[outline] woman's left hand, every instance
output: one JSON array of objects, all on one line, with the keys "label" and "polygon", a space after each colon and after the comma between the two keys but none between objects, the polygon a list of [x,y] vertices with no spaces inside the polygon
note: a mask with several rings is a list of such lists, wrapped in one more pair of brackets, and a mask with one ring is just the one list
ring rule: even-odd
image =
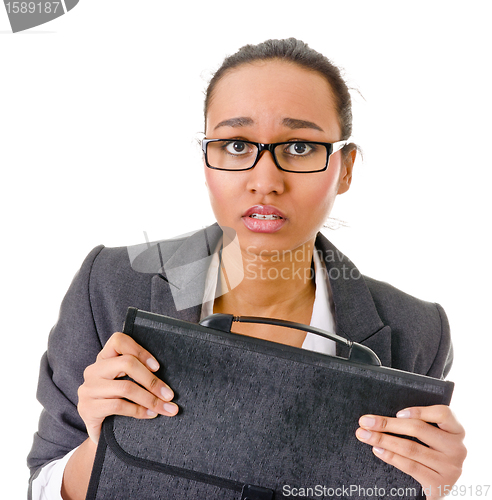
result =
[{"label": "woman's left hand", "polygon": [[[463,442],[465,431],[448,406],[442,405],[436,405],[427,407],[412,407],[398,412],[397,418],[369,415],[362,416],[359,421],[360,428],[356,430],[356,435],[359,440],[373,446],[373,453],[383,461],[396,467],[405,473],[411,476],[421,484],[428,500],[435,500],[445,496],[460,477],[467,452]],[[414,437],[427,445],[428,447],[414,441],[390,435],[385,433],[391,433]],[[434,422],[438,427],[429,424]]]}]

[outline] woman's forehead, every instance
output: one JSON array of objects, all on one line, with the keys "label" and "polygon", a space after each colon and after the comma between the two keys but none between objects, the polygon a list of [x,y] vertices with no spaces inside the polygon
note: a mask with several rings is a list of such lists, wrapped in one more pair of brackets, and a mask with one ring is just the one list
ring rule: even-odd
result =
[{"label": "woman's forehead", "polygon": [[254,126],[267,121],[293,129],[310,128],[328,132],[338,128],[338,117],[331,88],[326,79],[319,73],[303,68],[296,64],[280,61],[263,61],[256,63],[245,64],[228,72],[217,84],[210,102],[207,117],[207,131],[223,126],[243,127]]},{"label": "woman's forehead", "polygon": [[249,93],[255,96],[262,96],[266,93],[277,90],[284,91],[298,92],[306,97],[315,91],[317,98],[324,94],[325,98],[333,100],[333,92],[325,77],[316,71],[310,70],[291,62],[274,60],[268,60],[244,64],[238,67],[228,70],[217,84],[214,90],[213,97],[224,93],[228,96],[243,93]]}]

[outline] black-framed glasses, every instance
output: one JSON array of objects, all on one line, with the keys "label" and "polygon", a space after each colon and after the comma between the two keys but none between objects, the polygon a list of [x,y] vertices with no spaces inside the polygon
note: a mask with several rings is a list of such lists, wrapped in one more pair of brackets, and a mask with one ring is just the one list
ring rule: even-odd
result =
[{"label": "black-framed glasses", "polygon": [[254,168],[258,162],[263,151],[270,151],[277,167],[282,171],[298,173],[312,173],[326,170],[330,156],[344,147],[349,141],[339,141],[334,143],[295,141],[266,144],[237,139],[202,139],[202,148],[208,168],[227,171],[242,171]]}]

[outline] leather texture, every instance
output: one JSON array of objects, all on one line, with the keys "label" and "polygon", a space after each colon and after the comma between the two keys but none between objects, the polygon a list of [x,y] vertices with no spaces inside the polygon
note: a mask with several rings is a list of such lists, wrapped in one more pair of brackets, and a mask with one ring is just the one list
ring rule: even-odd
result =
[{"label": "leather texture", "polygon": [[[406,407],[449,403],[454,383],[382,367],[367,366],[305,350],[230,333],[226,333],[142,311],[129,310],[124,331],[156,356],[162,368],[157,375],[174,388],[180,411],[174,418],[157,417],[151,420],[137,420],[126,417],[111,417],[105,421],[88,493],[87,500],[117,499],[141,496],[150,499],[170,498],[180,500],[195,498],[240,499],[243,488],[248,485],[271,491],[273,499],[286,498],[284,492],[323,485],[326,493],[315,498],[367,498],[367,491],[377,485],[379,497],[422,498],[421,487],[414,479],[374,456],[370,447],[359,442],[354,435],[361,414],[393,414]],[[351,486],[358,488],[345,494],[328,494]],[[405,492],[402,496],[391,492],[393,488]]]}]

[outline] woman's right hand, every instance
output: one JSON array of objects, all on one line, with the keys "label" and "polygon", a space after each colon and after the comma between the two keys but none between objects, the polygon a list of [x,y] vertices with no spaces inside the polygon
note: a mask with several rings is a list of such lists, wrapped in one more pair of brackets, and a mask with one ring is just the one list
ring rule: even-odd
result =
[{"label": "woman's right hand", "polygon": [[[158,414],[169,416],[174,416],[178,411],[178,406],[171,402],[174,396],[173,391],[152,373],[159,369],[158,363],[150,353],[139,345],[130,337],[117,331],[110,338],[98,355],[95,363],[87,367],[84,372],[84,383],[79,387],[78,394],[79,399],[78,411],[86,426],[88,434],[92,441],[97,444],[101,430],[102,421],[109,415],[122,415],[142,419],[154,418]],[[126,375],[135,380],[117,380]]]}]

